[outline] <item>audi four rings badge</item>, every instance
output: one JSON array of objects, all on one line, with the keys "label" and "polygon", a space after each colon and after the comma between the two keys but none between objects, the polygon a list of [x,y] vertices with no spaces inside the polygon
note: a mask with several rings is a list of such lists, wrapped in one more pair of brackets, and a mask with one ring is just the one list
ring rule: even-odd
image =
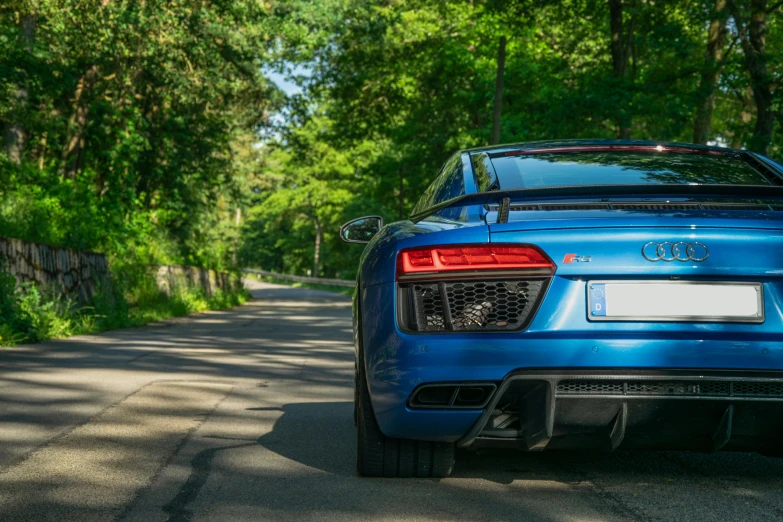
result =
[{"label": "audi four rings badge", "polygon": [[642,254],[645,259],[652,262],[661,261],[669,262],[674,261],[679,261],[684,262],[689,261],[700,262],[706,260],[709,256],[709,250],[704,244],[697,242],[690,243],[682,242],[663,242],[661,243],[649,242],[642,247]]}]

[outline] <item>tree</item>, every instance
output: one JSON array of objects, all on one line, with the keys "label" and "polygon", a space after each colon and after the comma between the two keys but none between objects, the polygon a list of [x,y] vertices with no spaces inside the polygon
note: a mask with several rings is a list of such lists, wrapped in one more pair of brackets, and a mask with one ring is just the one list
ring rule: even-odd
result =
[{"label": "tree", "polygon": [[[637,13],[633,11],[628,21],[625,20],[625,2],[621,0],[609,0],[612,63],[614,77],[618,80],[617,87],[618,91],[626,91],[633,83],[628,81],[631,59],[634,49],[634,35]],[[617,138],[622,139],[631,139],[631,114],[625,101],[619,108],[619,113],[617,117]]]},{"label": "tree", "polygon": [[319,109],[306,124],[288,129],[280,139],[266,144],[263,150],[265,160],[260,172],[267,181],[268,190],[261,191],[256,203],[250,210],[244,229],[245,241],[240,254],[242,264],[291,273],[334,276],[353,277],[360,250],[348,248],[339,238],[337,233],[340,225],[351,218],[360,217],[355,206],[367,204],[370,199],[365,191],[372,177],[366,166],[374,161],[378,149],[368,142],[347,150],[332,145],[327,137],[335,132],[333,123]]},{"label": "tree", "polygon": [[768,11],[767,0],[750,0],[750,15],[748,20],[734,0],[727,0],[736,27],[737,33],[745,58],[745,65],[750,79],[750,83],[756,108],[756,121],[753,135],[748,144],[748,149],[767,155],[771,142],[775,120],[773,92],[773,81],[770,75],[767,64],[766,44]]},{"label": "tree", "polygon": [[237,189],[251,169],[239,166],[235,160],[236,144],[264,127],[280,96],[261,73],[261,66],[275,52],[269,4],[248,0],[112,2],[107,0],[94,4],[71,0],[13,0],[0,6],[0,115],[4,136],[4,152],[0,157],[0,234],[111,253],[148,252],[154,259],[221,267],[232,261],[236,208],[247,204],[247,197]]},{"label": "tree", "polygon": [[694,125],[693,143],[706,144],[711,137],[712,123],[712,117],[715,106],[715,97],[727,34],[726,25],[728,17],[726,0],[715,0],[714,8],[709,25],[704,68],[702,72],[698,94],[697,109]]},{"label": "tree", "polygon": [[[21,121],[24,117],[24,113],[27,107],[29,95],[28,96],[27,78],[22,74],[12,89],[12,93],[9,102],[10,110],[8,116],[9,120],[3,126],[3,140],[7,157],[12,163],[20,164],[22,160],[22,153],[26,136],[26,132]],[[19,58],[22,64],[30,63],[29,57],[33,51],[37,15],[30,11],[22,12],[18,37],[20,41],[21,52]]]},{"label": "tree", "polygon": [[506,36],[500,36],[498,40],[497,68],[496,83],[494,99],[493,124],[490,144],[498,144],[500,141],[500,130],[502,110],[503,82],[504,78],[505,60]]}]

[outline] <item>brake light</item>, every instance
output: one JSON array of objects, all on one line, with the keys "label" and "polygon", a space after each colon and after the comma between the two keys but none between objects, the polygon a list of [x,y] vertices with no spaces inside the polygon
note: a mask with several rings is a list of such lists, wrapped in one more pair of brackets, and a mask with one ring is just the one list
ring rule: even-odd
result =
[{"label": "brake light", "polygon": [[553,271],[555,266],[542,250],[532,245],[497,244],[493,245],[450,245],[430,247],[418,247],[400,251],[397,260],[397,278],[418,274],[436,274],[463,271],[485,271],[538,270]]}]

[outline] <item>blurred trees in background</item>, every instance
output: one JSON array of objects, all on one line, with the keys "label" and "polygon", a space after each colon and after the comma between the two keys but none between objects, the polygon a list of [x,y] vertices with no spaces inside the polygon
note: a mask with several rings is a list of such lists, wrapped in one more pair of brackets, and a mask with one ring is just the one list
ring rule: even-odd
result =
[{"label": "blurred trees in background", "polygon": [[[0,118],[4,152],[0,157],[0,235],[164,260],[219,267],[233,262],[273,270],[352,278],[362,248],[338,242],[338,224],[361,214],[381,214],[389,220],[404,218],[453,150],[490,143],[497,107],[499,142],[573,138],[617,138],[708,142],[781,156],[783,119],[781,2],[768,0],[98,0],[10,0],[0,6]],[[303,90],[287,97],[263,76],[268,71],[306,71],[294,79]]]},{"label": "blurred trees in background", "polygon": [[0,120],[4,154],[0,155],[0,235],[105,252],[120,256],[139,256],[152,262],[178,262],[220,268],[226,264],[237,232],[234,217],[238,208],[249,203],[258,180],[258,131],[281,98],[260,71],[274,37],[268,33],[269,5],[253,0],[200,1],[196,0],[10,0],[0,5]]},{"label": "blurred trees in background", "polygon": [[[576,138],[627,138],[709,143],[746,148],[781,157],[783,37],[781,2],[756,0],[345,0],[334,2],[324,40],[304,53],[299,42],[291,45],[287,61],[307,66],[312,74],[299,79],[305,92],[288,100],[288,117],[280,129],[278,141],[265,146],[290,154],[273,167],[286,191],[312,183],[319,191],[346,190],[323,215],[338,215],[333,224],[364,214],[382,214],[391,221],[405,217],[452,151],[491,143],[496,100],[500,102],[499,142]],[[260,205],[248,225],[258,235],[245,244],[244,258],[274,269],[304,271],[311,263],[316,233],[312,217],[290,215],[291,208],[305,208],[277,191],[269,196],[279,210]],[[352,277],[361,247],[339,244],[332,225],[321,257],[320,275]],[[273,236],[272,223],[282,218],[287,232]],[[340,150],[339,158],[323,154],[323,147]],[[498,62],[504,53],[502,80],[498,81]]]}]

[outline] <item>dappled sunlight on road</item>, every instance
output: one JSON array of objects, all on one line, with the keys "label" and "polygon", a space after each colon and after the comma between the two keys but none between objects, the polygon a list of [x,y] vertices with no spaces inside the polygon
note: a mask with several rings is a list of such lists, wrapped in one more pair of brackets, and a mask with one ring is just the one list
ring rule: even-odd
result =
[{"label": "dappled sunlight on road", "polygon": [[196,427],[231,389],[230,384],[220,384],[165,381],[151,384],[94,418],[90,422],[71,431],[0,475],[0,513],[7,513],[16,518],[36,519],[43,514],[53,519],[63,516],[80,520],[103,519],[112,514],[119,515],[141,487],[148,483],[163,461],[174,451],[190,430]]},{"label": "dappled sunlight on road", "polygon": [[355,472],[355,429],[353,423],[353,352],[349,297],[254,282],[256,300],[230,311],[208,313],[155,325],[0,351],[0,520],[124,520],[142,522],[157,520],[484,520],[489,519],[576,522],[628,520],[711,520],[715,510],[735,520],[771,520],[783,514],[783,460],[744,454],[642,453],[524,453],[509,451],[459,452],[453,476],[442,480],[362,479]]}]

